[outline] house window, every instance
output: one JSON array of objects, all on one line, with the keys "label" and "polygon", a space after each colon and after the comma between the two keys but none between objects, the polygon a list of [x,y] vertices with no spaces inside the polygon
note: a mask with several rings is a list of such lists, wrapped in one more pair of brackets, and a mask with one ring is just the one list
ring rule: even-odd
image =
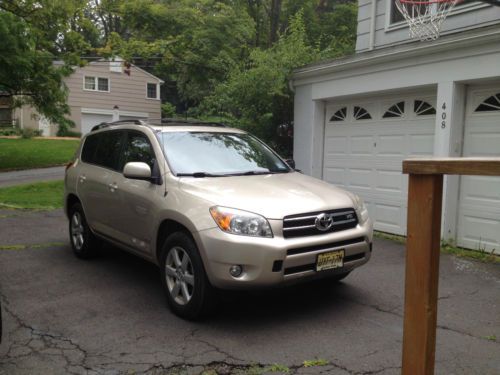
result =
[{"label": "house window", "polygon": [[12,125],[12,109],[10,108],[0,108],[0,126],[3,126]]},{"label": "house window", "polygon": [[84,79],[84,90],[109,92],[109,79],[104,77],[85,76]]},{"label": "house window", "polygon": [[395,4],[396,0],[391,0],[390,13],[390,23],[392,24],[404,21],[404,17]]},{"label": "house window", "polygon": [[330,119],[330,121],[343,121],[346,119],[347,115],[347,107],[344,107],[336,111]]},{"label": "house window", "polygon": [[491,96],[486,99],[476,108],[475,112],[485,112],[496,111],[500,111],[500,92],[496,94]]},{"label": "house window", "polygon": [[402,117],[404,113],[405,104],[404,100],[393,105],[384,113],[383,118],[398,118]]},{"label": "house window", "polygon": [[353,114],[354,112],[354,118],[357,120],[361,120],[372,119],[371,115],[369,114],[367,110],[361,107],[355,106],[354,109]]},{"label": "house window", "polygon": [[159,99],[158,94],[158,85],[155,83],[147,83],[147,98],[154,99]]},{"label": "house window", "polygon": [[420,100],[415,100],[414,103],[414,111],[417,116],[429,115],[433,115],[437,114],[435,109],[432,105],[427,102]]}]

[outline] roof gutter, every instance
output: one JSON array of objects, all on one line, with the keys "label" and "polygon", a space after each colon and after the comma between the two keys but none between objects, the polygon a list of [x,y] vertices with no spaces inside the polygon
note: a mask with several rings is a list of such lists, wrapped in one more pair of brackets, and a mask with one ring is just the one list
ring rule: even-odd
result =
[{"label": "roof gutter", "polygon": [[293,80],[297,80],[309,78],[365,66],[395,61],[403,58],[407,58],[436,53],[441,53],[448,50],[462,49],[468,46],[475,46],[492,42],[500,42],[500,27],[495,29],[471,35],[458,39],[441,39],[431,44],[425,43],[420,44],[412,43],[411,48],[407,45],[400,46],[383,48],[355,55],[352,57],[339,59],[321,64],[314,64],[297,69],[293,74]]}]

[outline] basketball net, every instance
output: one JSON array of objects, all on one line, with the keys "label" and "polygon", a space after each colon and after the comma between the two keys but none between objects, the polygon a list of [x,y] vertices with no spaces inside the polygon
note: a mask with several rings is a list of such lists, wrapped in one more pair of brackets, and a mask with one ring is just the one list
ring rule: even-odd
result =
[{"label": "basketball net", "polygon": [[422,41],[434,40],[438,38],[440,34],[442,24],[450,12],[460,0],[395,0],[395,4],[404,17],[409,26],[410,37],[414,39],[419,39]]}]

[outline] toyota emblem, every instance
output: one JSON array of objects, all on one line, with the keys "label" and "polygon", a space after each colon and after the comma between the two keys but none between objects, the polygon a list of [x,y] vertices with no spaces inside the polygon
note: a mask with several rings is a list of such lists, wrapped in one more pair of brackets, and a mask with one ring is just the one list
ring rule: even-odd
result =
[{"label": "toyota emblem", "polygon": [[316,217],[315,221],[315,225],[318,230],[322,231],[326,231],[331,228],[334,222],[333,218],[331,214],[321,213]]}]

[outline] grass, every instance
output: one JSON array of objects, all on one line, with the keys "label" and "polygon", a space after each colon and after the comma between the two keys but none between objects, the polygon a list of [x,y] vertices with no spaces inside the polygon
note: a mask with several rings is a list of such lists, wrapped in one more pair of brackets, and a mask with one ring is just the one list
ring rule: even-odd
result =
[{"label": "grass", "polygon": [[306,368],[308,367],[325,366],[329,364],[330,363],[326,360],[322,359],[315,359],[313,360],[306,360],[303,362],[303,366]]},{"label": "grass", "polygon": [[[441,247],[441,252],[447,254],[451,254],[458,257],[472,259],[487,263],[500,263],[500,256],[486,251],[481,249],[477,250],[472,250],[459,247],[451,243],[446,242],[442,242]],[[406,243],[406,237],[397,235],[390,234],[382,232],[375,231],[374,234],[375,237],[389,240],[404,244]]]},{"label": "grass", "polygon": [[36,139],[35,139],[0,139],[0,171],[29,169],[62,165],[68,162],[74,154],[79,144],[79,140]]},{"label": "grass", "polygon": [[43,182],[0,188],[0,208],[31,209],[50,209],[61,208],[63,205],[63,197],[64,185],[63,181],[51,181],[49,182]]}]

